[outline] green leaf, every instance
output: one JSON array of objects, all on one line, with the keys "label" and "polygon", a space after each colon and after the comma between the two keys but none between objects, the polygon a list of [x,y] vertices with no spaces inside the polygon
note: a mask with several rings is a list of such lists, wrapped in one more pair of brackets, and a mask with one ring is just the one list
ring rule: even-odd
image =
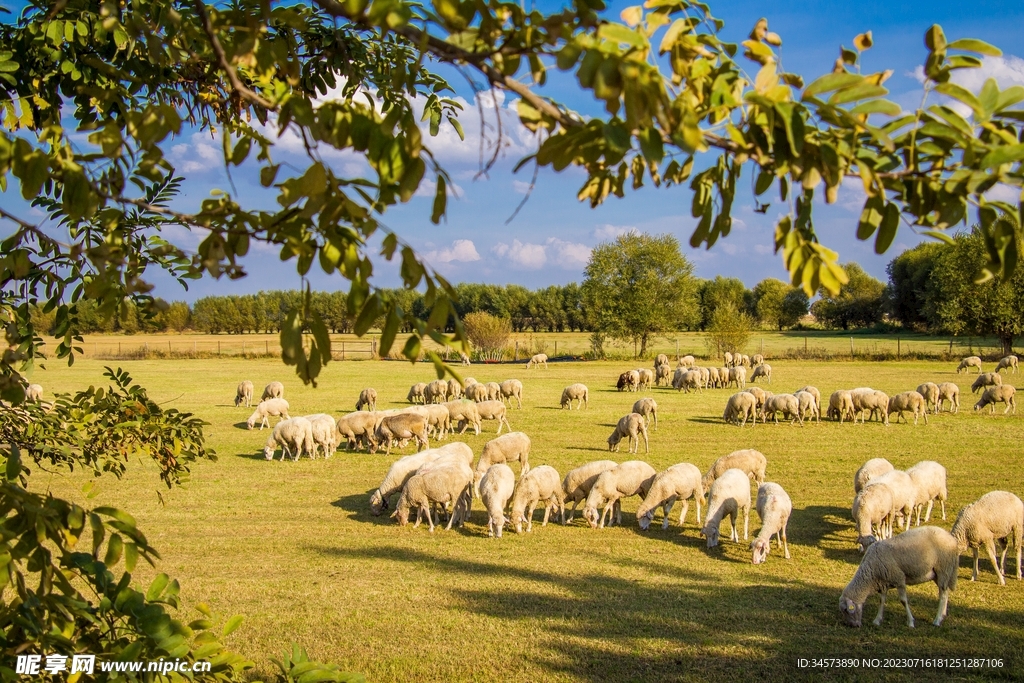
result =
[{"label": "green leaf", "polygon": [[980,40],[967,38],[968,39],[960,39],[948,44],[946,49],[951,49],[967,51],[987,56],[996,57],[1002,56],[1002,51],[998,48]]},{"label": "green leaf", "polygon": [[432,208],[431,219],[431,223],[438,224],[444,215],[446,210],[447,197],[446,182],[444,175],[438,174],[437,179],[437,184]]},{"label": "green leaf", "polygon": [[114,566],[120,560],[122,553],[124,544],[120,535],[115,533],[116,534],[112,534],[108,542],[108,549],[103,562],[109,567]]},{"label": "green leaf", "polygon": [[274,182],[280,165],[271,164],[260,169],[260,182],[263,187],[270,187]]},{"label": "green leaf", "polygon": [[354,324],[353,330],[357,336],[361,336],[366,333],[382,311],[380,296],[376,293],[367,298]]},{"label": "green leaf", "polygon": [[889,92],[885,87],[869,83],[861,83],[861,84],[848,88],[843,89],[835,93],[829,98],[828,103],[832,105],[838,105],[865,99],[883,96]]},{"label": "green leaf", "polygon": [[221,636],[228,636],[240,626],[243,620],[243,615],[236,615],[231,617],[225,625]]},{"label": "green leaf", "polygon": [[1008,145],[999,147],[985,155],[981,163],[983,168],[991,168],[1005,164],[1024,160],[1024,144],[1018,144],[1014,145]]},{"label": "green leaf", "polygon": [[882,254],[886,252],[891,245],[897,233],[899,222],[899,208],[895,202],[890,202],[886,204],[883,218],[876,238],[875,249],[876,254]]},{"label": "green leaf", "polygon": [[964,88],[951,82],[948,82],[935,85],[935,90],[941,94],[948,96],[961,102],[971,108],[979,116],[984,114],[984,109],[976,96]]},{"label": "green leaf", "polygon": [[946,38],[940,25],[934,24],[926,31],[925,38],[925,44],[931,53],[935,53],[944,52],[947,47]]},{"label": "green leaf", "polygon": [[601,25],[598,30],[598,37],[620,44],[625,43],[633,47],[642,47],[646,44],[646,40],[640,33],[621,24],[610,22]]},{"label": "green leaf", "polygon": [[951,245],[955,244],[955,240],[947,234],[941,231],[935,230],[924,230],[919,234],[925,235],[944,242]]},{"label": "green leaf", "polygon": [[859,220],[856,236],[860,240],[867,240],[874,234],[878,227],[882,222],[885,210],[884,199],[880,196],[873,196],[867,198]]},{"label": "green leaf", "polygon": [[327,328],[322,319],[319,313],[314,311],[311,316],[309,323],[310,330],[313,335],[316,342],[316,347],[320,354],[322,364],[327,364],[331,358],[331,340]]},{"label": "green leaf", "polygon": [[655,126],[642,129],[637,135],[643,156],[648,163],[657,164],[661,162],[664,157],[664,151],[662,138],[660,132]]},{"label": "green leaf", "polygon": [[390,351],[399,328],[401,320],[394,306],[390,307],[381,333],[379,349],[379,353],[382,358],[386,357]]},{"label": "green leaf", "polygon": [[866,114],[884,114],[890,116],[897,116],[902,112],[902,108],[897,104],[887,100],[881,99],[876,99],[861,104],[851,109],[849,113],[853,115]]},{"label": "green leaf", "polygon": [[830,92],[862,83],[865,80],[863,76],[857,74],[843,73],[835,73],[823,76],[812,82],[804,91],[802,95],[802,100],[806,100],[817,95]]},{"label": "green leaf", "polygon": [[22,469],[20,450],[16,443],[10,443],[10,450],[6,466],[6,474],[7,480],[12,482],[17,481]]},{"label": "green leaf", "polygon": [[1008,88],[1002,91],[999,96],[995,111],[999,112],[1007,108],[1024,100],[1024,86],[1016,85]]},{"label": "green leaf", "polygon": [[125,563],[126,571],[133,572],[137,564],[139,554],[137,545],[134,543],[127,543],[124,545]]},{"label": "green leaf", "polygon": [[147,590],[146,595],[146,599],[151,602],[159,599],[163,594],[169,582],[169,578],[167,574],[163,573],[159,573],[153,580]]}]

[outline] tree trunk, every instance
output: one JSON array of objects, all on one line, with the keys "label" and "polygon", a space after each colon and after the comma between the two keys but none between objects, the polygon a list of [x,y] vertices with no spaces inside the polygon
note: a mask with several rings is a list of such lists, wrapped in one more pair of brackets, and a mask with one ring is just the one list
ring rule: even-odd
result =
[{"label": "tree trunk", "polygon": [[1007,333],[999,335],[999,337],[1002,347],[1002,352],[1004,356],[1012,354],[1012,346],[1014,339],[1014,335]]},{"label": "tree trunk", "polygon": [[640,339],[641,343],[639,354],[640,359],[641,358],[645,357],[648,341],[649,336],[646,332],[642,334]]}]

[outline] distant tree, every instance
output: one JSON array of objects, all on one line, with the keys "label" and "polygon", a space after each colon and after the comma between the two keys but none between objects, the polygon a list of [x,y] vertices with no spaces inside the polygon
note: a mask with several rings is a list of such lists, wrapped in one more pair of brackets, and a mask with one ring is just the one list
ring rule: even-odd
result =
[{"label": "distant tree", "polygon": [[711,318],[706,330],[705,343],[711,356],[720,357],[726,352],[734,353],[741,352],[746,348],[750,338],[753,321],[752,317],[745,312],[736,308],[733,302],[726,301],[714,309]]},{"label": "distant tree", "polygon": [[512,331],[510,319],[497,317],[485,312],[474,312],[466,315],[463,322],[468,339],[484,360],[500,360],[507,348]]},{"label": "distant tree", "polygon": [[809,311],[810,303],[809,298],[802,288],[792,286],[782,301],[782,317],[779,324],[783,327],[791,327],[797,324]]},{"label": "distant tree", "polygon": [[163,315],[166,330],[169,331],[181,332],[189,326],[191,313],[188,306],[185,302],[177,301],[170,304]]},{"label": "distant tree", "polygon": [[889,281],[887,292],[888,305],[890,314],[904,326],[911,329],[933,326],[936,321],[929,319],[926,310],[930,278],[936,262],[946,247],[938,243],[926,242],[903,252],[887,265]]},{"label": "distant tree", "polygon": [[849,278],[848,284],[843,285],[838,295],[832,296],[824,287],[819,292],[820,298],[811,307],[811,311],[819,322],[829,328],[847,330],[851,328],[868,327],[881,321],[884,313],[885,301],[885,285],[865,272],[856,262],[842,265]]},{"label": "distant tree", "polygon": [[736,311],[755,314],[753,296],[740,279],[717,276],[712,280],[707,280],[702,282],[699,287],[700,313],[700,328],[706,330],[710,324],[716,309],[721,306],[731,305]]},{"label": "distant tree", "polygon": [[794,288],[775,278],[766,278],[757,284],[752,291],[752,295],[757,318],[762,326],[774,329],[782,330],[785,325],[784,303],[786,295]]}]

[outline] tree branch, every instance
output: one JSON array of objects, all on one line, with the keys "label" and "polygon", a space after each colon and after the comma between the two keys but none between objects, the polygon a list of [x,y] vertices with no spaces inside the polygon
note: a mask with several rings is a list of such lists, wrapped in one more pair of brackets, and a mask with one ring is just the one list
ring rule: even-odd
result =
[{"label": "tree branch", "polygon": [[271,111],[276,111],[277,107],[269,101],[243,84],[239,78],[236,69],[231,65],[221,44],[214,31],[209,15],[206,10],[204,0],[195,0],[194,5],[205,32],[210,41],[216,60],[227,76],[232,88],[238,96]]}]

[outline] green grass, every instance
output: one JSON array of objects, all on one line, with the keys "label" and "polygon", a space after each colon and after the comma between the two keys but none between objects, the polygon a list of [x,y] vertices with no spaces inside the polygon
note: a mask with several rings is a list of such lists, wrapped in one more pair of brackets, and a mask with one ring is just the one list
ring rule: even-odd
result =
[{"label": "green grass", "polygon": [[[1024,493],[1021,451],[1024,417],[972,413],[971,376],[956,376],[950,363],[775,362],[774,392],[814,384],[826,398],[834,389],[870,385],[893,394],[927,381],[958,381],[962,391],[962,412],[933,417],[929,425],[772,425],[741,429],[720,422],[728,389],[693,396],[656,388],[661,420],[645,459],[657,469],[688,461],[705,470],[715,458],[739,448],[757,448],[768,457],[768,479],[784,485],[796,506],[789,528],[791,561],[773,550],[765,565],[754,567],[745,542],[707,550],[692,523],[660,531],[660,514],[650,532],[640,532],[633,517],[638,499],[624,501],[624,527],[600,530],[556,524],[499,540],[486,538],[486,517],[478,501],[464,530],[431,533],[368,515],[368,498],[395,457],[340,452],[328,461],[266,462],[260,451],[268,432],[245,431],[246,409],[231,406],[235,385],[240,379],[284,381],[293,414],[348,412],[362,387],[376,387],[381,408],[401,406],[410,383],[432,379],[430,364],[366,362],[329,364],[317,389],[306,388],[277,360],[215,360],[122,362],[157,402],[203,416],[219,461],[198,464],[187,487],[166,493],[161,507],[154,468],[136,463],[123,481],[105,478],[90,505],[115,505],[130,511],[163,557],[157,569],[181,580],[186,621],[201,600],[223,615],[244,614],[247,620],[227,641],[258,663],[257,676],[270,674],[269,656],[277,656],[294,640],[315,656],[365,673],[370,681],[543,681],[788,680],[809,673],[796,668],[798,657],[835,656],[1003,657],[1005,669],[955,673],[956,677],[1022,676],[1024,585],[1013,579],[1002,588],[985,560],[979,582],[970,583],[970,559],[964,556],[946,624],[930,627],[938,600],[933,583],[909,589],[918,629],[908,630],[893,592],[883,627],[852,630],[841,625],[837,599],[860,561],[849,511],[854,471],[868,458],[885,457],[902,469],[926,458],[940,461],[948,470],[950,499],[944,528],[950,528],[960,507],[993,489]],[[510,411],[511,424],[532,438],[531,465],[551,464],[562,474],[581,463],[608,457],[605,437],[638,396],[613,391],[614,380],[630,363],[554,363],[546,370],[474,365],[470,374],[483,382],[516,377],[524,381],[525,409]],[[54,361],[31,377],[50,394],[102,383],[102,363],[84,358],[69,369]],[[81,501],[83,477],[38,474],[32,484]],[[592,389],[589,411],[558,411],[561,388],[580,380]],[[903,670],[903,680],[948,680],[949,672]],[[817,672],[819,680],[853,679],[876,671]],[[477,454],[494,432],[494,423],[485,423],[485,434],[465,438]],[[154,571],[146,567],[136,577],[147,584]],[[751,534],[760,527],[752,510]]]}]

